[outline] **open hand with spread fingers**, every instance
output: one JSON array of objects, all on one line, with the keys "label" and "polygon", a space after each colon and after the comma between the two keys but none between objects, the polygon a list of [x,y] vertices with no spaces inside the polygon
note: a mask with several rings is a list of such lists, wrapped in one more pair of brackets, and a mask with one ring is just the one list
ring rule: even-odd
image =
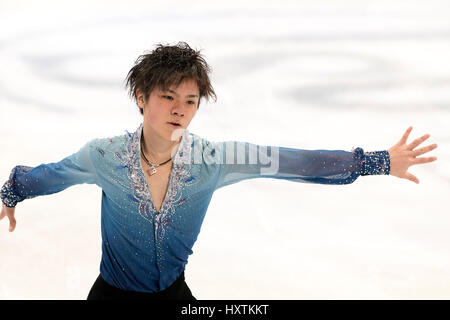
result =
[{"label": "open hand with spread fingers", "polygon": [[437,144],[434,144],[414,150],[418,146],[431,136],[428,134],[416,139],[409,144],[407,142],[408,137],[412,130],[412,125],[406,131],[398,143],[389,149],[388,150],[390,157],[390,175],[407,179],[418,184],[419,180],[417,177],[407,171],[410,166],[420,164],[428,163],[437,160],[437,157],[427,157],[415,158],[418,156],[426,153],[437,148]]}]

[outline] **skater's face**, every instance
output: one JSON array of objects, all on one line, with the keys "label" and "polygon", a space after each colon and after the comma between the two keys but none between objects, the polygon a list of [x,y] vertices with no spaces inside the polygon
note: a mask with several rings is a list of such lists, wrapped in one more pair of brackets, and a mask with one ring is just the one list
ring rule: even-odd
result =
[{"label": "skater's face", "polygon": [[[199,89],[195,80],[184,80],[177,88],[173,85],[169,87],[168,91],[163,91],[158,87],[152,90],[147,101],[144,100],[144,96],[138,89],[137,93],[138,105],[143,111],[144,121],[144,125],[148,126],[163,139],[173,141],[172,136],[174,130],[181,129],[186,129],[197,112],[199,100]],[[179,123],[179,126],[173,126],[168,122],[174,122]]]}]

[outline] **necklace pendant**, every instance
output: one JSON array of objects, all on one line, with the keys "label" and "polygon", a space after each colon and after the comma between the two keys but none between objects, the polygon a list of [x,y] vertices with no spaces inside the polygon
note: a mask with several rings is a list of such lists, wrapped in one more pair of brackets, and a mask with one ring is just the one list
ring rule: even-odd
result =
[{"label": "necklace pendant", "polygon": [[152,175],[156,173],[157,172],[155,167],[153,165],[150,170],[149,168],[148,171],[149,175]]}]

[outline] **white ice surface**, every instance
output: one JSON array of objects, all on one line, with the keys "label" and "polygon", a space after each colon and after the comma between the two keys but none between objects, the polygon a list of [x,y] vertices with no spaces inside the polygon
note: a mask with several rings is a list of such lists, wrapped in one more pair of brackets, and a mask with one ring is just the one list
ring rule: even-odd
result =
[{"label": "white ice surface", "polygon": [[[135,129],[143,119],[123,88],[123,80],[138,55],[160,43],[186,41],[204,54],[213,71],[211,76],[218,98],[216,103],[204,102],[188,130],[211,140],[235,140],[305,149],[349,150],[358,146],[367,151],[386,150],[398,141],[409,126],[413,126],[410,142],[428,132],[431,136],[423,145],[438,143],[439,147],[428,154],[439,157],[433,164],[412,166],[409,171],[419,178],[420,184],[390,176],[362,176],[351,185],[339,186],[302,184],[273,179],[248,180],[219,190],[214,194],[200,234],[186,269],[186,280],[197,299],[450,299],[450,71],[450,1],[234,1],[108,1],[33,1],[1,0],[0,8],[0,181],[6,181],[12,168],[18,164],[31,166],[58,161],[76,151],[89,139],[120,134]],[[85,299],[98,274],[101,255],[100,218],[101,190],[96,186],[83,184],[53,195],[34,198],[20,203],[16,210],[17,228],[10,234],[6,218],[0,222],[0,299]]]}]

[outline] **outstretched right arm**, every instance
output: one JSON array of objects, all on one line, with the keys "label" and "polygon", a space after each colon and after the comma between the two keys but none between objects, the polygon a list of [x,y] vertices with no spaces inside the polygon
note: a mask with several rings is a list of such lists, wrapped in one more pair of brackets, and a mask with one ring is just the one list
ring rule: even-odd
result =
[{"label": "outstretched right arm", "polygon": [[97,183],[96,171],[91,160],[94,139],[84,145],[79,151],[55,163],[42,164],[38,166],[34,167],[19,165],[13,168],[8,179],[2,187],[0,192],[3,205],[2,213],[0,215],[0,219],[6,215],[11,219],[8,213],[12,213],[12,219],[14,215],[14,211],[7,208],[14,208],[18,202],[38,196],[52,194],[63,190],[73,185],[85,183],[92,184]]}]

